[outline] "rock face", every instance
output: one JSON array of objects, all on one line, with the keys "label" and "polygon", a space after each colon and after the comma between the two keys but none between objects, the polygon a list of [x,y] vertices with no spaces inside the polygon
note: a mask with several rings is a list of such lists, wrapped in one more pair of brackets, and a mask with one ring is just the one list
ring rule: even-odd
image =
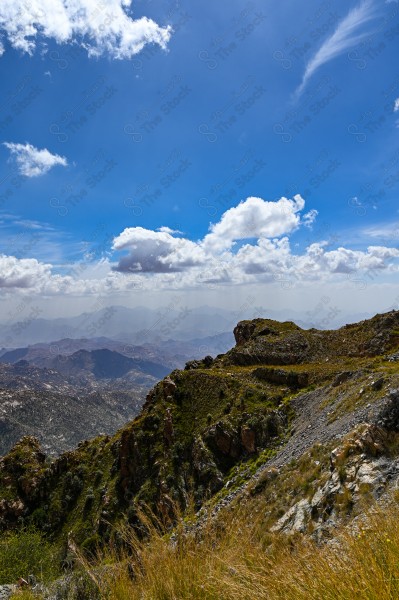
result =
[{"label": "rock face", "polygon": [[173,421],[171,411],[169,407],[166,411],[166,414],[164,420],[164,437],[166,442],[168,446],[171,446],[173,442],[173,436],[174,432],[173,427]]},{"label": "rock face", "polygon": [[252,322],[240,322],[233,330],[234,335],[237,346],[241,346],[248,342],[256,329],[256,324]]},{"label": "rock face", "polygon": [[303,372],[298,373],[281,369],[265,368],[259,368],[252,372],[253,376],[261,380],[271,383],[286,385],[292,388],[299,388],[308,386],[309,379],[308,374]]},{"label": "rock face", "polygon": [[241,430],[241,442],[246,452],[252,454],[256,452],[256,443],[255,445],[256,438],[256,434],[252,429],[247,426],[243,426]]},{"label": "rock face", "polygon": [[163,386],[165,399],[169,398],[173,399],[176,389],[176,385],[172,379],[169,376],[163,379]]},{"label": "rock face", "polygon": [[0,497],[0,526],[7,524],[15,525],[28,509],[30,505],[34,504],[40,497],[39,490],[45,468],[45,456],[41,450],[38,442],[35,438],[27,436],[22,439],[14,448],[10,454],[0,459],[0,466],[1,482],[5,489],[8,493]]},{"label": "rock face", "polygon": [[388,431],[376,425],[367,425],[352,433],[350,437],[332,451],[330,457],[331,471],[327,480],[316,491],[311,498],[299,500],[277,522],[271,530],[288,533],[312,531],[316,537],[323,532],[326,526],[336,526],[343,515],[347,515],[356,504],[360,502],[365,494],[371,495],[377,500],[385,490],[388,482],[392,483],[399,479],[399,459],[391,460],[383,454],[387,451],[388,437]]}]

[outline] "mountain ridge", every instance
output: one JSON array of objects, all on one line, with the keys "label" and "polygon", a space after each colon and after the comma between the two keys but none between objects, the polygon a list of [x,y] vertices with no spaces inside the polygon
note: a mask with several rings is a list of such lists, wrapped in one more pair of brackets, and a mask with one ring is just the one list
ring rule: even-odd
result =
[{"label": "mountain ridge", "polygon": [[[236,344],[227,354],[187,362],[185,370],[174,370],[151,390],[139,415],[115,434],[88,440],[50,463],[45,462],[39,444],[31,437],[24,437],[0,462],[0,523],[3,529],[33,523],[63,545],[68,533],[87,549],[92,542],[108,543],[119,524],[137,525],[141,505],[149,506],[164,519],[174,519],[176,503],[185,514],[192,498],[198,513],[196,526],[200,527],[202,515],[215,517],[227,510],[259,505],[265,513],[265,528],[323,536],[341,520],[350,518],[362,504],[379,497],[399,478],[399,439],[399,312],[394,311],[336,330],[304,330],[294,323],[260,319],[239,322],[234,331]],[[341,510],[342,496],[351,498]]]}]

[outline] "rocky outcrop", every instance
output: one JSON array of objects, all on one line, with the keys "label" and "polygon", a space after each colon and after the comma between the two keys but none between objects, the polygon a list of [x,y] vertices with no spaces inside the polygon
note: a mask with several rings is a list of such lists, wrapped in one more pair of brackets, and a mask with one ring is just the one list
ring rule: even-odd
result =
[{"label": "rocky outcrop", "polygon": [[29,508],[34,505],[40,495],[40,487],[46,472],[45,457],[37,440],[30,436],[26,436],[17,443],[9,454],[0,459],[0,482],[5,492],[0,499],[0,526],[15,526]]},{"label": "rocky outcrop", "polygon": [[308,373],[302,372],[296,373],[298,372],[287,371],[282,369],[262,368],[258,368],[252,371],[252,375],[258,379],[274,384],[282,384],[295,389],[305,387],[308,385],[309,381]]},{"label": "rocky outcrop", "polygon": [[252,336],[256,329],[256,322],[245,322],[245,321],[237,324],[233,331],[234,336],[237,346],[241,346],[250,340]]},{"label": "rocky outcrop", "polygon": [[163,382],[163,386],[164,396],[166,400],[173,400],[174,395],[176,390],[176,385],[174,381],[168,376],[168,377],[164,378]]},{"label": "rocky outcrop", "polygon": [[185,365],[185,370],[192,370],[202,368],[208,368],[212,366],[214,362],[214,360],[212,356],[207,355],[204,359],[200,360],[196,360],[188,361]]},{"label": "rocky outcrop", "polygon": [[223,475],[216,465],[213,454],[205,444],[202,438],[198,437],[193,444],[192,453],[192,465],[193,463],[194,474],[199,486],[203,486],[205,490],[209,490],[210,493],[213,494],[220,490],[223,486]]},{"label": "rocky outcrop", "polygon": [[244,342],[237,345],[228,355],[229,362],[233,364],[242,366],[259,364],[270,365],[286,365],[299,364],[308,360],[311,358],[311,349],[306,336],[299,332],[295,331],[287,334],[282,337],[273,337],[270,339],[260,336],[253,339],[250,347],[246,347]]},{"label": "rocky outcrop", "polygon": [[170,408],[168,408],[165,415],[164,420],[164,438],[166,443],[169,447],[172,445],[174,436],[173,421],[171,412]]},{"label": "rocky outcrop", "polygon": [[239,322],[234,331],[236,346],[226,355],[227,363],[238,365],[253,365],[257,364],[272,365],[289,365],[315,361],[336,360],[338,356],[361,357],[382,355],[396,348],[399,344],[399,314],[397,310],[381,315],[377,315],[371,319],[358,323],[345,326],[338,330],[321,332],[315,329],[303,330],[292,322],[279,323],[266,319],[259,319]]},{"label": "rocky outcrop", "polygon": [[242,448],[238,431],[229,426],[228,423],[220,421],[209,429],[205,436],[205,441],[216,457],[227,457],[233,459],[237,459],[240,455],[242,451]]},{"label": "rocky outcrop", "polygon": [[334,527],[353,512],[354,507],[358,506],[365,497],[379,498],[388,486],[399,479],[399,459],[391,460],[387,455],[389,433],[378,425],[367,425],[361,427],[330,453],[330,473],[327,479],[315,492],[311,497],[299,499],[272,527],[272,531],[280,531],[285,533],[310,532],[316,537],[322,535],[325,531]]},{"label": "rocky outcrop", "polygon": [[254,430],[247,426],[243,426],[241,429],[241,442],[244,449],[248,454],[252,454],[256,452],[256,435]]}]

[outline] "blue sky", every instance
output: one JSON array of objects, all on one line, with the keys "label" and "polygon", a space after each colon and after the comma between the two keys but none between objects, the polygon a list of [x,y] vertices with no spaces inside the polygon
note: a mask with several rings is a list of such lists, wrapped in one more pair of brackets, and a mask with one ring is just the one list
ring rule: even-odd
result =
[{"label": "blue sky", "polygon": [[67,11],[62,0],[26,2],[19,0],[0,8],[0,232],[0,300],[5,308],[18,298],[35,297],[54,316],[87,310],[99,295],[111,304],[160,304],[175,293],[185,293],[189,304],[239,305],[250,292],[262,306],[308,309],[326,295],[348,312],[384,310],[397,304],[399,151],[399,73],[397,62],[399,43],[399,4],[395,2],[279,2],[176,2],[79,0],[79,12]]}]

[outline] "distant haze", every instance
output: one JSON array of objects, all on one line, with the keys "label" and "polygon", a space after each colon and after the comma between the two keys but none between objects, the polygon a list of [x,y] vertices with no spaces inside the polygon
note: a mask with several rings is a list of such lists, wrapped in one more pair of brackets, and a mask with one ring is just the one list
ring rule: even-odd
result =
[{"label": "distant haze", "polygon": [[[346,323],[361,320],[373,315],[368,311],[349,312],[343,310],[326,295],[320,295],[307,310],[285,309],[270,309],[256,305],[251,296],[235,310],[207,306],[191,307],[182,303],[171,304],[155,309],[140,307],[132,308],[111,305],[97,310],[70,317],[46,318],[45,311],[28,312],[26,316],[22,314],[20,320],[0,323],[0,348],[14,348],[41,342],[47,343],[65,338],[78,339],[84,338],[91,339],[104,337],[137,346],[148,344],[164,344],[169,340],[185,342],[195,340],[200,344],[201,339],[220,334],[229,334],[233,345],[232,331],[239,320],[261,317],[282,320],[292,320],[304,328],[334,329]],[[386,311],[395,307],[386,307]]]}]

